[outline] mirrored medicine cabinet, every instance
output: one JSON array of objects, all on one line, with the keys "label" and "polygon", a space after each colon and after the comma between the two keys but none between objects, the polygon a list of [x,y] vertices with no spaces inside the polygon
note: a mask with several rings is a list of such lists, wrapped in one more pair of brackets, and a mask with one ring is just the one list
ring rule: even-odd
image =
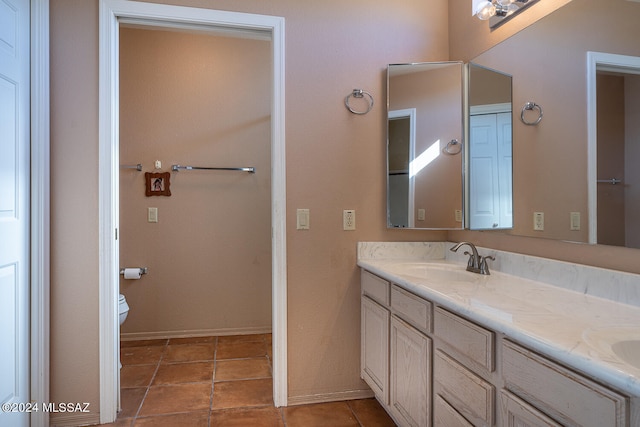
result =
[{"label": "mirrored medicine cabinet", "polygon": [[457,62],[394,64],[388,66],[387,215],[389,228],[427,229],[507,229],[513,226],[512,192],[511,131],[512,106],[511,99],[511,76],[485,67]]}]

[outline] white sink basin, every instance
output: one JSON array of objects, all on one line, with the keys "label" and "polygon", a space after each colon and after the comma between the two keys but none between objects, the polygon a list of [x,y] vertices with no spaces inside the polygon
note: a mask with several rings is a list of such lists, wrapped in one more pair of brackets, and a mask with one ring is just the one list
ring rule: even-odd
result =
[{"label": "white sink basin", "polygon": [[466,271],[466,266],[442,262],[403,262],[392,265],[387,269],[396,274],[413,277],[425,280],[432,280],[440,282],[472,282],[477,280],[477,274]]},{"label": "white sink basin", "polygon": [[628,340],[620,341],[615,343],[611,346],[613,353],[617,356],[623,361],[630,365],[640,369],[640,340],[635,339],[633,340]]},{"label": "white sink basin", "polygon": [[637,369],[640,369],[640,327],[632,326],[621,326],[619,327],[606,327],[589,329],[583,333],[583,337],[586,343],[591,346],[611,354],[621,361]]}]

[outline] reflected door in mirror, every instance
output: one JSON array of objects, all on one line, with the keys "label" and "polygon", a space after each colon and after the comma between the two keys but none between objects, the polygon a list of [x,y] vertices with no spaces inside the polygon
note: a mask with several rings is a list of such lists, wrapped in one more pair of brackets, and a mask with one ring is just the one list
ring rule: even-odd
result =
[{"label": "reflected door in mirror", "polygon": [[467,154],[468,158],[468,228],[475,230],[490,229],[509,229],[513,228],[512,127],[512,91],[511,76],[497,71],[470,63],[468,67],[469,137]]}]

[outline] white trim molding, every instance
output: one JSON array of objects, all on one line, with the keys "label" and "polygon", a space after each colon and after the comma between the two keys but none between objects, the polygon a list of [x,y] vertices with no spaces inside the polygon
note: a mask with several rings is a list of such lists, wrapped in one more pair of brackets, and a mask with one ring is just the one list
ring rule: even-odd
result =
[{"label": "white trim molding", "polygon": [[629,74],[640,74],[640,57],[588,51],[587,56],[587,124],[588,150],[588,166],[587,171],[588,187],[588,242],[591,244],[597,244],[597,129],[597,85],[596,83],[597,71],[602,71],[619,72]]},{"label": "white trim molding", "polygon": [[[31,0],[30,32],[31,36],[31,119],[31,190],[31,272],[30,285],[31,299],[30,308],[31,312],[30,341],[31,349],[30,372],[31,402],[49,402],[50,376],[50,200],[50,101],[49,28],[49,0]],[[34,427],[44,427],[49,425],[48,413],[42,411],[31,413],[30,425]]]},{"label": "white trim molding", "polygon": [[135,22],[146,26],[187,28],[195,26],[201,30],[264,34],[270,35],[272,42],[273,89],[272,122],[272,266],[273,344],[273,393],[275,406],[287,406],[287,287],[286,264],[286,185],[285,152],[284,18],[278,17],[122,0],[100,0],[100,27],[99,58],[100,67],[99,87],[99,147],[100,265],[100,393],[101,423],[113,422],[116,416],[118,389],[118,329],[117,286],[119,277],[117,232],[118,226],[118,156],[119,134],[118,62],[119,46],[118,30],[120,21]]}]

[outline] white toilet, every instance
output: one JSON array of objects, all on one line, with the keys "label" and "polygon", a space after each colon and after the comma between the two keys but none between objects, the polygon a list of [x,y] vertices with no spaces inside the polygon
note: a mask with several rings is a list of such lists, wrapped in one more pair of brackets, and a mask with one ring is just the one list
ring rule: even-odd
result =
[{"label": "white toilet", "polygon": [[126,319],[128,314],[129,308],[128,304],[127,304],[125,296],[121,294],[119,294],[119,324],[122,325]]},{"label": "white toilet", "polygon": [[[121,294],[119,294],[119,324],[122,325],[126,319],[128,314],[129,308],[128,304],[127,304],[125,296]],[[119,360],[119,368],[122,368],[121,362]]]}]

